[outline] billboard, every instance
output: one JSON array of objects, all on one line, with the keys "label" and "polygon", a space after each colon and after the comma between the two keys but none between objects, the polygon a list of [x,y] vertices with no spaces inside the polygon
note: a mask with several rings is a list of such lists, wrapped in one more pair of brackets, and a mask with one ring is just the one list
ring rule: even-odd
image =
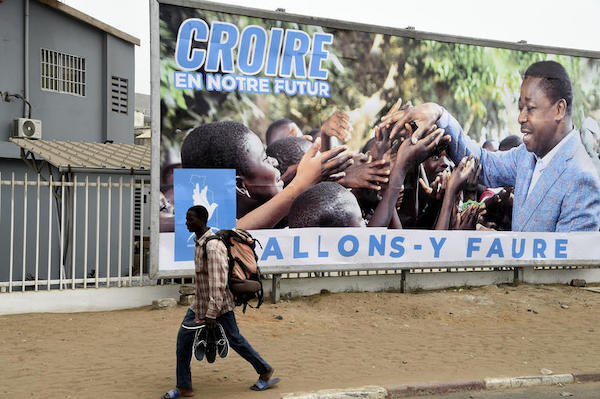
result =
[{"label": "billboard", "polygon": [[599,238],[600,220],[600,130],[596,121],[600,119],[600,54],[591,52],[488,41],[355,24],[197,2],[161,1],[152,5],[153,186],[154,192],[153,268],[156,275],[188,275],[193,273],[193,242],[184,226],[187,207],[202,204],[209,210],[211,228],[239,226],[250,230],[262,243],[259,254],[263,271],[360,268],[393,268],[540,264],[559,265],[597,264],[600,254],[591,243]]}]

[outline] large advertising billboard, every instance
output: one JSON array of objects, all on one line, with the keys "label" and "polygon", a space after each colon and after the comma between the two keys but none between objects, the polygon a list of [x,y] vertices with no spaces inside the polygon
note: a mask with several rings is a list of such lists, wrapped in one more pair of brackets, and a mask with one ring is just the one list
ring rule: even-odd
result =
[{"label": "large advertising billboard", "polygon": [[162,1],[153,5],[153,100],[155,104],[153,148],[154,229],[155,271],[162,276],[193,274],[193,240],[185,225],[185,213],[191,205],[204,205],[209,212],[209,226],[219,229],[236,226],[250,230],[263,244],[258,250],[262,270],[287,270],[430,267],[541,264],[556,265],[597,264],[600,254],[594,243],[600,236],[600,160],[597,155],[600,141],[600,64],[597,53],[450,37],[328,21],[202,3]]}]

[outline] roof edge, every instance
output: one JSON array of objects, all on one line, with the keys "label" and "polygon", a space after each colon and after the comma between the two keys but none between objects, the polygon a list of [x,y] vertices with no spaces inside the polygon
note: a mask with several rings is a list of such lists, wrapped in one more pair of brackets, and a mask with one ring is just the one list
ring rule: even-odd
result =
[{"label": "roof edge", "polygon": [[84,13],[57,0],[36,0],[39,2],[64,13],[80,21],[95,27],[118,38],[135,45],[140,46],[140,39],[111,26]]}]

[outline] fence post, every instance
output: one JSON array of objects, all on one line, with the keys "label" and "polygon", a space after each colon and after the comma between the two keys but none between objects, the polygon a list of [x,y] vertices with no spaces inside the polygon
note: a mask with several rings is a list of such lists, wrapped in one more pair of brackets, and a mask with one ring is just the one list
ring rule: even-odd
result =
[{"label": "fence post", "polygon": [[279,301],[280,297],[280,290],[281,274],[273,274],[272,277],[272,290],[271,295],[272,299],[272,303],[275,304]]},{"label": "fence post", "polygon": [[522,279],[523,272],[523,268],[521,267],[514,267],[513,270],[513,286],[518,286],[520,283]]}]

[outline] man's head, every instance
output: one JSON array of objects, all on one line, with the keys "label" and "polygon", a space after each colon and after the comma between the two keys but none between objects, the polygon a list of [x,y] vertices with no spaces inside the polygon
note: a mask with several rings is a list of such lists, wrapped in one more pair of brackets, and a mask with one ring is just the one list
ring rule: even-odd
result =
[{"label": "man's head", "polygon": [[266,140],[267,146],[271,145],[275,141],[282,139],[286,137],[299,137],[303,135],[299,127],[292,120],[285,118],[286,119],[281,119],[274,122],[267,128],[266,135]]},{"label": "man's head", "polygon": [[236,169],[238,191],[259,203],[264,203],[283,189],[283,183],[280,179],[280,172],[275,168],[276,161],[266,155],[263,145],[258,136],[241,123],[227,121],[210,123],[198,127],[192,130],[183,142],[181,152],[182,164],[183,168],[217,168]]},{"label": "man's head", "polygon": [[288,217],[289,227],[363,227],[362,212],[354,195],[336,182],[321,182],[303,193],[293,201]]},{"label": "man's head", "polygon": [[311,146],[311,142],[303,138],[297,137],[286,137],[276,141],[269,145],[266,150],[267,155],[277,160],[278,165],[277,167],[281,174],[285,173],[289,166],[299,163],[301,159]]},{"label": "man's head", "polygon": [[447,157],[446,151],[442,150],[439,154],[435,154],[426,159],[423,163],[424,168],[427,176],[428,181],[432,182],[438,176],[442,174],[445,170],[449,168],[450,162]]},{"label": "man's head", "polygon": [[507,151],[513,148],[520,146],[523,142],[520,136],[516,135],[509,135],[500,141],[498,149],[500,150],[498,151]]},{"label": "man's head", "polygon": [[488,151],[493,152],[497,151],[498,149],[498,144],[497,140],[492,139],[488,139],[490,140],[487,140],[483,143],[482,148]]},{"label": "man's head", "polygon": [[186,214],[186,225],[189,231],[196,233],[202,233],[207,230],[208,212],[206,208],[200,205],[196,205],[189,208]]},{"label": "man's head", "polygon": [[542,61],[533,64],[526,70],[521,88],[521,92],[519,100],[519,114],[518,121],[521,126],[521,131],[524,135],[523,140],[528,151],[535,153],[539,158],[544,156],[572,129],[571,118],[573,95],[570,79],[564,67],[555,61]]}]

